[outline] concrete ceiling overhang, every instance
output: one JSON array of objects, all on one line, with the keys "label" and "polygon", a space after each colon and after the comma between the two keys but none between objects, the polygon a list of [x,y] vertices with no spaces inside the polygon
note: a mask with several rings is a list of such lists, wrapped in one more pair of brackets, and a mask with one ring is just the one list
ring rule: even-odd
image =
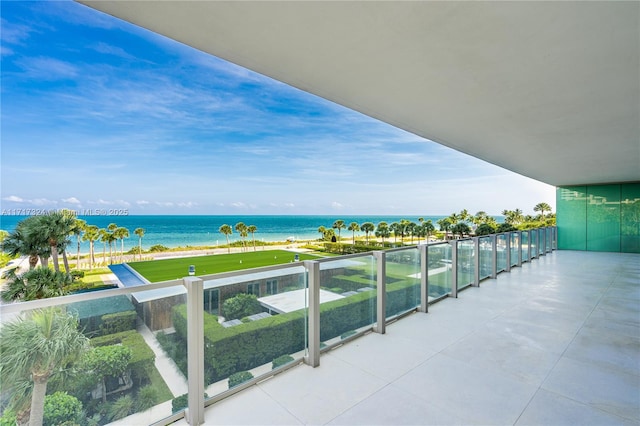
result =
[{"label": "concrete ceiling overhang", "polygon": [[89,6],[411,132],[444,145],[537,180],[555,185],[640,181],[640,2],[398,2],[354,2],[82,1]]}]

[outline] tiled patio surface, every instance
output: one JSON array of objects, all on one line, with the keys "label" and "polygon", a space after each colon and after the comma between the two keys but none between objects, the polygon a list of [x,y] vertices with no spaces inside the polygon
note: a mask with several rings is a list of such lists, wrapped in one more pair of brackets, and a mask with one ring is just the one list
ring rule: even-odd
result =
[{"label": "tiled patio surface", "polygon": [[415,313],[388,326],[386,335],[371,333],[323,355],[318,368],[301,365],[206,408],[205,420],[208,425],[498,425],[640,425],[640,255],[565,251],[557,251],[499,276],[496,280],[482,280],[480,288],[470,288],[460,293],[458,299],[447,299],[431,306],[428,314]]}]

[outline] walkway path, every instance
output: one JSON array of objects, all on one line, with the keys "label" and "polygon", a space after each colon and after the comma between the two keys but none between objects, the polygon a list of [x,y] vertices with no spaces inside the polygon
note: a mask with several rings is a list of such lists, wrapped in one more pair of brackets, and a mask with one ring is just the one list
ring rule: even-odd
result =
[{"label": "walkway path", "polygon": [[155,365],[158,371],[162,376],[165,382],[171,391],[174,397],[179,396],[188,392],[188,385],[185,378],[172,359],[168,357],[162,349],[157,340],[153,334],[145,324],[138,327],[137,331],[143,337],[145,341],[155,354]]}]

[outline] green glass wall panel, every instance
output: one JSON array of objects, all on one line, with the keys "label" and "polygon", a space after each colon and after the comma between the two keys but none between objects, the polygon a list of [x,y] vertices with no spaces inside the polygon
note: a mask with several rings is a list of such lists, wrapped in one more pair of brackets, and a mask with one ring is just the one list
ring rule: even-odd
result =
[{"label": "green glass wall panel", "polygon": [[620,185],[598,185],[598,186],[587,186],[587,251],[620,251]]},{"label": "green glass wall panel", "polygon": [[621,184],[621,203],[620,207],[621,211],[621,252],[640,253],[640,183]]},{"label": "green glass wall panel", "polygon": [[620,184],[558,187],[556,192],[557,216],[557,245],[559,249],[620,252],[640,253],[640,182]]},{"label": "green glass wall panel", "polygon": [[586,250],[586,196],[586,186],[574,186],[570,187],[558,187],[556,191],[556,219],[558,231],[558,248],[569,250]]}]

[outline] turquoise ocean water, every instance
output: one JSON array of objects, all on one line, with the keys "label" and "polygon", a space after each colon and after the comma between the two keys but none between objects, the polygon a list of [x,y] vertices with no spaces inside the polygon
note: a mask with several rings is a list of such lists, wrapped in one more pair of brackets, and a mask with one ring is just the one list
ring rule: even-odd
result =
[{"label": "turquoise ocean water", "polygon": [[[138,238],[133,233],[135,228],[145,228],[145,234],[142,240],[143,249],[148,249],[151,245],[160,244],[168,247],[209,246],[226,244],[226,237],[218,231],[221,225],[227,224],[233,227],[239,222],[256,226],[255,240],[268,242],[283,241],[290,237],[300,240],[315,239],[319,238],[318,227],[323,226],[330,228],[335,220],[343,220],[347,225],[353,221],[360,225],[365,222],[372,222],[377,225],[381,220],[390,223],[404,219],[418,222],[418,216],[310,216],[260,216],[240,215],[228,216],[182,215],[132,215],[128,216],[77,216],[89,223],[105,229],[111,222],[126,228],[130,231],[130,237],[124,240],[125,251],[138,244]],[[0,216],[0,229],[12,231],[18,222],[27,216]],[[431,219],[437,229],[436,221],[445,216],[425,216],[424,220]],[[89,252],[89,246],[86,241],[81,244],[81,252]],[[231,242],[240,240],[239,234],[235,231],[230,237]],[[76,242],[73,236],[69,251],[75,251]],[[353,235],[346,228],[341,231],[343,237]],[[99,241],[96,245],[96,250],[100,249],[102,245]],[[365,235],[361,231],[355,235]],[[120,248],[120,240],[116,245]],[[251,234],[247,240],[251,241]]]}]

